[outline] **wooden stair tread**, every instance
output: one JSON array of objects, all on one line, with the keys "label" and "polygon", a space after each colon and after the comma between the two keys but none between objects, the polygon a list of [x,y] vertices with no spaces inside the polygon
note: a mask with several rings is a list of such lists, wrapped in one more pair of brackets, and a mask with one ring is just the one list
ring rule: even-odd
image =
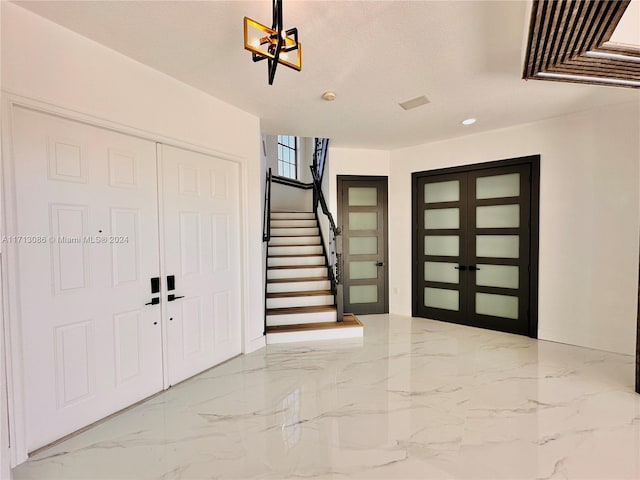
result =
[{"label": "wooden stair tread", "polygon": [[304,243],[306,244],[271,244],[267,246],[270,247],[304,247],[315,246],[319,246],[322,244],[318,243],[308,244]]},{"label": "wooden stair tread", "polygon": [[316,313],[336,311],[336,307],[333,305],[322,305],[318,306],[305,306],[295,307],[273,308],[266,310],[267,315],[288,315],[295,314]]},{"label": "wooden stair tread", "polygon": [[294,254],[292,255],[269,255],[268,258],[282,258],[301,257],[320,257],[324,258],[324,255],[320,254]]},{"label": "wooden stair tread", "polygon": [[304,278],[300,278],[278,279],[270,279],[266,282],[268,283],[279,283],[300,282],[323,281],[328,281],[330,280],[326,277],[308,277]]},{"label": "wooden stair tread", "polygon": [[266,331],[267,334],[272,333],[283,333],[314,330],[321,330],[339,328],[347,328],[360,327],[363,325],[354,314],[343,314],[343,322],[322,322],[303,324],[299,324],[275,326],[267,326]]},{"label": "wooden stair tread", "polygon": [[286,265],[282,266],[275,266],[267,267],[268,270],[285,270],[296,269],[317,268],[327,268],[327,266],[325,265]]},{"label": "wooden stair tread", "polygon": [[299,235],[289,233],[285,234],[280,234],[274,233],[272,230],[271,235],[271,237],[293,237],[291,238],[298,237],[316,237],[320,235],[314,234],[297,234]]},{"label": "wooden stair tread", "polygon": [[298,297],[313,296],[330,295],[334,294],[329,290],[314,290],[312,291],[288,292],[267,293],[266,298],[283,298]]}]

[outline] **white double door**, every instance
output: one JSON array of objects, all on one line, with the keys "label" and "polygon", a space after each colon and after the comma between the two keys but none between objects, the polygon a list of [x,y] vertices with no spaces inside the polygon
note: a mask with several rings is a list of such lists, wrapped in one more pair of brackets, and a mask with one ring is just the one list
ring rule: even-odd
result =
[{"label": "white double door", "polygon": [[[6,245],[13,266],[9,287],[15,289],[13,311],[20,330],[24,386],[25,445],[30,452],[241,352],[240,291],[239,172],[235,163],[17,107],[13,110],[11,163],[14,179],[14,198],[8,215]],[[173,276],[173,290],[166,280]]]}]

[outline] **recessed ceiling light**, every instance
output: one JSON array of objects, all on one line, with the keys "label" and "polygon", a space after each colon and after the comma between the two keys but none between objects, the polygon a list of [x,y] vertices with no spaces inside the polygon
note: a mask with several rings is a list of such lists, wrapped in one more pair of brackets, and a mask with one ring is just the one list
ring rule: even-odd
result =
[{"label": "recessed ceiling light", "polygon": [[336,99],[336,95],[335,92],[331,91],[327,91],[323,93],[321,97],[322,99],[328,101],[332,101]]},{"label": "recessed ceiling light", "polygon": [[409,110],[426,104],[430,102],[429,101],[427,97],[423,95],[406,101],[398,104],[405,110]]},{"label": "recessed ceiling light", "polygon": [[463,125],[468,126],[473,124],[477,121],[476,118],[467,118],[461,122],[462,124]]}]

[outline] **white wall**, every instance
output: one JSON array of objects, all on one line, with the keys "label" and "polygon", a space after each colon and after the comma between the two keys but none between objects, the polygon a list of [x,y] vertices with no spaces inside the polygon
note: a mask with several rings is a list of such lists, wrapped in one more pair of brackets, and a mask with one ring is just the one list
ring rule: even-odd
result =
[{"label": "white wall", "polygon": [[525,125],[397,150],[391,153],[392,172],[390,178],[390,312],[411,315],[411,172],[538,154],[541,154],[539,321],[539,338],[627,354],[635,352],[635,340],[639,216],[640,102],[609,107]]},{"label": "white wall", "polygon": [[[390,176],[390,161],[391,155],[389,151],[379,150],[363,149],[336,148],[331,146],[331,142],[329,142],[329,147],[325,169],[325,177],[328,176],[329,188],[329,207],[337,223],[338,220],[337,213],[337,175],[367,175]],[[395,201],[389,196],[389,203],[390,205]]]},{"label": "white wall", "polygon": [[262,170],[260,162],[260,126],[258,118],[42,18],[10,2],[0,2],[2,10],[2,87],[5,92],[35,100],[48,107],[70,111],[78,117],[137,132],[150,139],[219,154],[237,160],[241,166],[243,213],[243,305],[244,349],[248,352],[264,345],[263,328],[264,302],[262,247],[261,194]]}]

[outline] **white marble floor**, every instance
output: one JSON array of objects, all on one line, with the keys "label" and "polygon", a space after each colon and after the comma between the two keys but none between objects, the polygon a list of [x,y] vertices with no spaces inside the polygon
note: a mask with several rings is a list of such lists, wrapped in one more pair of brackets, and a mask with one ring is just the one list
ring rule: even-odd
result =
[{"label": "white marble floor", "polygon": [[146,479],[289,478],[570,479],[640,479],[640,395],[633,393],[634,358],[422,319],[381,315],[360,317],[365,325],[365,340],[276,345],[230,361],[176,387],[131,410],[43,452],[14,470],[14,479]]}]

